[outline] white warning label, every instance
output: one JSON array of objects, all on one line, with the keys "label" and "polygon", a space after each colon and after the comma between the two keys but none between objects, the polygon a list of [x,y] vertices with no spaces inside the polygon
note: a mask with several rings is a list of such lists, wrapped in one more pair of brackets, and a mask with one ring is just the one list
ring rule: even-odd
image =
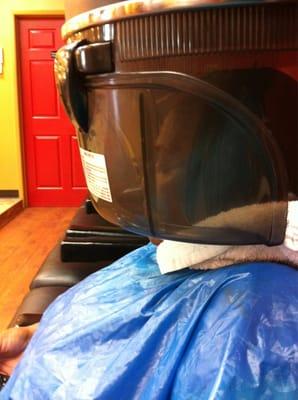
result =
[{"label": "white warning label", "polygon": [[112,202],[112,198],[110,188],[108,177],[106,164],[104,155],[91,152],[80,148],[81,157],[84,171],[88,188],[91,193],[97,197],[106,201]]}]

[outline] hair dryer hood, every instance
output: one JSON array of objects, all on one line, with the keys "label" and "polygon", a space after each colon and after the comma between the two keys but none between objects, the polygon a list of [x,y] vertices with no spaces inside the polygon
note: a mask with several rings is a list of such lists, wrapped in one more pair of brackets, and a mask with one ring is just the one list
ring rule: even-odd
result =
[{"label": "hair dryer hood", "polygon": [[[246,2],[240,5],[233,2],[211,2],[133,2],[129,1],[103,7],[69,20],[62,30],[69,43],[57,53],[56,76],[60,92],[67,111],[77,129],[83,165],[90,194],[96,208],[103,217],[127,229],[144,235],[185,241],[216,244],[249,244],[253,243],[278,244],[283,241],[286,227],[288,192],[297,193],[297,123],[294,110],[297,105],[297,42],[293,12],[296,8],[295,3]],[[276,110],[276,96],[281,96],[286,101]],[[272,25],[283,32],[281,39],[272,29]]]}]

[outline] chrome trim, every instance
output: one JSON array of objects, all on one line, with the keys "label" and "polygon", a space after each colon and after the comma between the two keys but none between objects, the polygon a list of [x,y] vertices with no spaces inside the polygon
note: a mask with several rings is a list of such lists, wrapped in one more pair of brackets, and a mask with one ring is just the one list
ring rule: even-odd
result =
[{"label": "chrome trim", "polygon": [[185,9],[194,9],[204,7],[208,7],[239,6],[269,3],[292,3],[298,0],[175,0],[147,0],[143,1],[137,0],[129,0],[97,8],[89,11],[88,11],[72,18],[65,23],[62,27],[62,37],[66,39],[73,34],[81,30],[97,25],[101,25],[123,19],[144,15],[154,14]]},{"label": "chrome trim", "polygon": [[[104,25],[99,25],[93,26],[86,31],[82,30],[80,30],[76,32],[72,32],[71,35],[71,39],[68,35],[67,40],[68,43],[69,42],[81,40],[86,39],[90,41],[91,42],[109,42],[113,41],[114,37],[114,25],[112,24],[102,24]],[[86,34],[87,31],[87,36]]]}]

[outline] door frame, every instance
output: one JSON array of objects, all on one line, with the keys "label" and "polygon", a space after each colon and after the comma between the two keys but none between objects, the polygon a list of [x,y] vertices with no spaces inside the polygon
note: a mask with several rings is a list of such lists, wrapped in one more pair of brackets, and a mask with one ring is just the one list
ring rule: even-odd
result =
[{"label": "door frame", "polygon": [[[16,63],[17,94],[18,112],[19,137],[20,151],[21,169],[23,189],[23,203],[24,207],[28,207],[28,188],[26,174],[25,144],[25,138],[24,119],[22,105],[22,99],[23,101],[21,86],[22,79],[21,78],[21,68],[20,63]],[[27,14],[28,13],[14,13],[15,29],[16,59],[20,58],[20,21],[26,19],[50,19],[65,18],[64,13],[60,10],[56,12],[54,11],[44,13],[39,11],[35,13],[31,11]]]}]

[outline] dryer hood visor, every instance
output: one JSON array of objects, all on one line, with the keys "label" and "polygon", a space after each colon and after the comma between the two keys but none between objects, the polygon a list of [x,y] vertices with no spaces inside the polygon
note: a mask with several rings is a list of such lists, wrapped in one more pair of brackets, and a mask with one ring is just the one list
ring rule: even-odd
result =
[{"label": "dryer hood visor", "polygon": [[[274,141],[262,122],[240,103],[231,96],[212,85],[183,73],[147,73],[110,74],[85,77],[82,86],[84,93],[79,113],[73,112],[73,102],[64,94],[68,91],[62,78],[59,82],[60,90],[70,116],[77,128],[83,164],[88,187],[96,209],[104,218],[128,230],[144,235],[183,241],[213,244],[263,244],[274,245],[283,242],[286,227],[287,207],[287,190],[285,169]],[[76,99],[80,99],[78,87]]]}]

